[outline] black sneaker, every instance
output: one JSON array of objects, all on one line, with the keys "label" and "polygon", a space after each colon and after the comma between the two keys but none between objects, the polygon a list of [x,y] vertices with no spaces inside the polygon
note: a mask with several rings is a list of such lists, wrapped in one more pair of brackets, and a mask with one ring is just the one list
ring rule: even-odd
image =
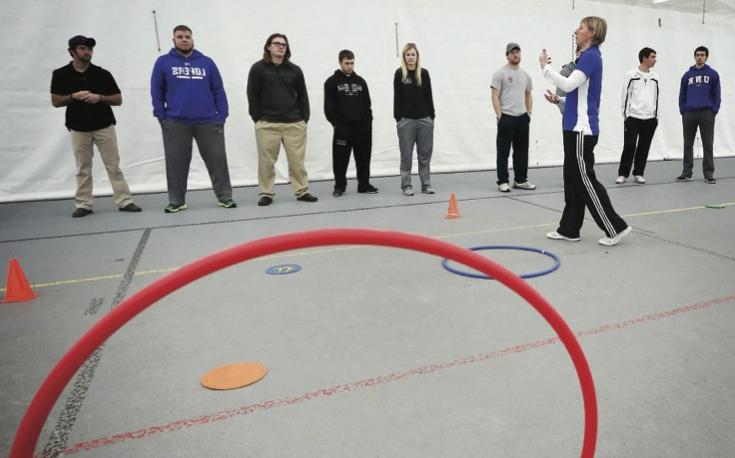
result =
[{"label": "black sneaker", "polygon": [[164,210],[165,213],[174,213],[186,210],[188,208],[186,204],[185,203],[177,205],[178,204],[169,204]]},{"label": "black sneaker", "polygon": [[258,201],[257,205],[260,206],[267,206],[273,203],[273,199],[272,197],[267,195],[262,195]]},{"label": "black sneaker", "polygon": [[307,202],[313,203],[318,201],[318,198],[314,196],[307,192],[297,198],[298,201]]},{"label": "black sneaker", "polygon": [[75,218],[84,217],[88,215],[93,213],[93,210],[80,207],[79,207],[73,212],[72,217]]},{"label": "black sneaker", "polygon": [[679,175],[681,176],[676,177],[675,181],[676,180],[678,182],[684,182],[689,181],[691,180],[691,176]]},{"label": "black sneaker", "polygon": [[119,208],[119,211],[124,212],[141,212],[142,208],[137,205],[136,204],[131,202],[127,205]]},{"label": "black sneaker", "polygon": [[716,184],[717,181],[716,180],[714,177],[708,177],[704,179],[707,184]]},{"label": "black sneaker", "polygon": [[333,197],[338,197],[342,196],[345,192],[345,190],[343,189],[334,189],[333,194],[332,192]]},{"label": "black sneaker", "polygon": [[238,206],[237,205],[232,199],[228,199],[228,200],[218,202],[218,206],[220,207],[229,209],[230,208],[235,208]]},{"label": "black sneaker", "polygon": [[373,194],[377,194],[379,189],[371,185],[369,185],[363,189],[359,189],[358,192],[359,193]]}]

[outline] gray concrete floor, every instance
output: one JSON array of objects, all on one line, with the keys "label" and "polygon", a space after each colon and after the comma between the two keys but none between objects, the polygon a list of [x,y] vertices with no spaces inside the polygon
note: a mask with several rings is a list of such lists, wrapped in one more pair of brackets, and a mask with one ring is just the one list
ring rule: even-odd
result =
[{"label": "gray concrete floor", "polygon": [[[161,300],[116,333],[68,385],[42,431],[36,450],[69,456],[422,457],[426,456],[579,457],[583,430],[582,396],[571,361],[550,327],[529,305],[500,283],[448,274],[436,257],[388,248],[348,246],[298,250],[240,264],[195,282]],[[333,199],[330,181],[311,184],[319,203],[295,202],[289,186],[279,186],[275,205],[257,208],[257,188],[236,189],[237,209],[219,209],[211,191],[189,192],[187,212],[164,215],[165,194],[140,195],[135,199],[145,210],[140,214],[118,213],[110,198],[98,198],[93,216],[73,220],[71,200],[0,204],[0,275],[5,279],[8,258],[17,257],[39,296],[31,302],[0,304],[0,408],[0,453],[6,455],[26,406],[53,365],[87,329],[120,301],[180,266],[233,245],[271,235],[316,228],[355,227],[391,229],[421,234],[464,246],[510,244],[551,250],[561,258],[560,270],[528,281],[556,308],[578,334],[595,378],[599,410],[598,457],[731,457],[735,448],[735,242],[735,158],[718,158],[715,187],[702,182],[699,162],[692,182],[675,184],[680,162],[653,162],[647,167],[647,185],[614,185],[616,165],[604,164],[595,167],[615,206],[635,231],[618,246],[607,249],[596,242],[603,234],[590,219],[584,224],[581,243],[552,242],[543,235],[556,227],[563,204],[561,168],[531,169],[537,191],[496,192],[494,172],[437,174],[432,179],[438,195],[400,196],[397,176],[374,179],[379,195],[357,195],[353,180],[345,196]],[[200,376],[217,366],[255,360],[270,368],[267,377],[252,386],[233,391],[211,391],[199,386]],[[517,273],[545,269],[551,261],[543,256],[517,251],[492,251],[485,254]],[[300,264],[302,271],[288,276],[266,276],[266,267],[286,263]],[[462,219],[445,220],[450,192],[456,192]],[[727,204],[723,210],[703,207],[713,203]]]}]

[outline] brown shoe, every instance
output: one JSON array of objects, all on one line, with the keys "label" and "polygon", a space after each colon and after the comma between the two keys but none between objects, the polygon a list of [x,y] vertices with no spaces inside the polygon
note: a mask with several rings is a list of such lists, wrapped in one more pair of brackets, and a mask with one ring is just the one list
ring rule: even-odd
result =
[{"label": "brown shoe", "polygon": [[141,212],[142,208],[137,205],[136,204],[131,202],[127,205],[119,208],[119,211],[124,212]]},{"label": "brown shoe", "polygon": [[72,217],[75,218],[84,217],[88,215],[93,213],[93,210],[80,207],[79,207],[73,212]]},{"label": "brown shoe", "polygon": [[304,194],[298,197],[297,198],[298,201],[309,202],[313,203],[318,201],[318,198],[314,196],[307,192],[307,193]]}]

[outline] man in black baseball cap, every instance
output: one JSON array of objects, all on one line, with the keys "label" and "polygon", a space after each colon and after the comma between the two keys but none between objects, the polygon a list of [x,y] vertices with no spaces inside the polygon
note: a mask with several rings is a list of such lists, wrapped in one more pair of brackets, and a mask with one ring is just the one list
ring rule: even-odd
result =
[{"label": "man in black baseball cap", "polygon": [[85,46],[88,48],[93,48],[96,44],[96,39],[86,37],[82,35],[77,35],[68,40],[68,45],[70,50],[75,49],[79,46]]},{"label": "man in black baseball cap", "polygon": [[78,35],[68,41],[69,47],[68,51],[73,60],[63,67],[54,70],[51,83],[51,98],[53,107],[66,107],[66,126],[70,133],[76,166],[76,177],[75,210],[72,215],[76,218],[83,217],[93,213],[93,181],[92,176],[93,148],[95,144],[105,166],[113,193],[113,199],[121,212],[140,212],[141,208],[134,203],[129,187],[121,170],[115,128],[116,120],[111,107],[123,104],[121,92],[110,72],[91,63],[94,47],[97,42],[93,39]]}]

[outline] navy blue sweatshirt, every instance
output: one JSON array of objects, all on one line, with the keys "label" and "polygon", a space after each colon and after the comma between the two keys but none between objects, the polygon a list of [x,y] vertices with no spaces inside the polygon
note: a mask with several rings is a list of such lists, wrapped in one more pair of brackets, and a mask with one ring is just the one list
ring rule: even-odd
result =
[{"label": "navy blue sweatshirt", "polygon": [[409,69],[406,80],[402,80],[402,69],[398,68],[394,76],[394,117],[398,122],[401,118],[416,119],[421,119],[427,117],[435,118],[435,114],[431,84],[429,73],[425,68],[421,69],[422,86],[417,86],[417,82],[415,78],[415,71]]},{"label": "navy blue sweatshirt", "polygon": [[324,110],[327,120],[334,126],[360,122],[370,122],[372,118],[371,101],[367,84],[363,78],[353,72],[349,77],[340,70],[336,70],[334,74],[327,79],[324,84]]},{"label": "navy blue sweatshirt", "polygon": [[228,113],[228,104],[221,77],[217,67],[212,59],[195,50],[189,57],[184,57],[172,48],[169,53],[158,58],[154,66],[151,78],[151,93],[154,116],[160,119],[168,119],[198,124],[215,123],[224,123]]},{"label": "navy blue sweatshirt", "polygon": [[718,113],[721,101],[721,91],[719,74],[713,69],[705,64],[699,70],[693,65],[683,76],[680,84],[679,103],[680,113],[690,112],[710,109],[716,114]]}]

